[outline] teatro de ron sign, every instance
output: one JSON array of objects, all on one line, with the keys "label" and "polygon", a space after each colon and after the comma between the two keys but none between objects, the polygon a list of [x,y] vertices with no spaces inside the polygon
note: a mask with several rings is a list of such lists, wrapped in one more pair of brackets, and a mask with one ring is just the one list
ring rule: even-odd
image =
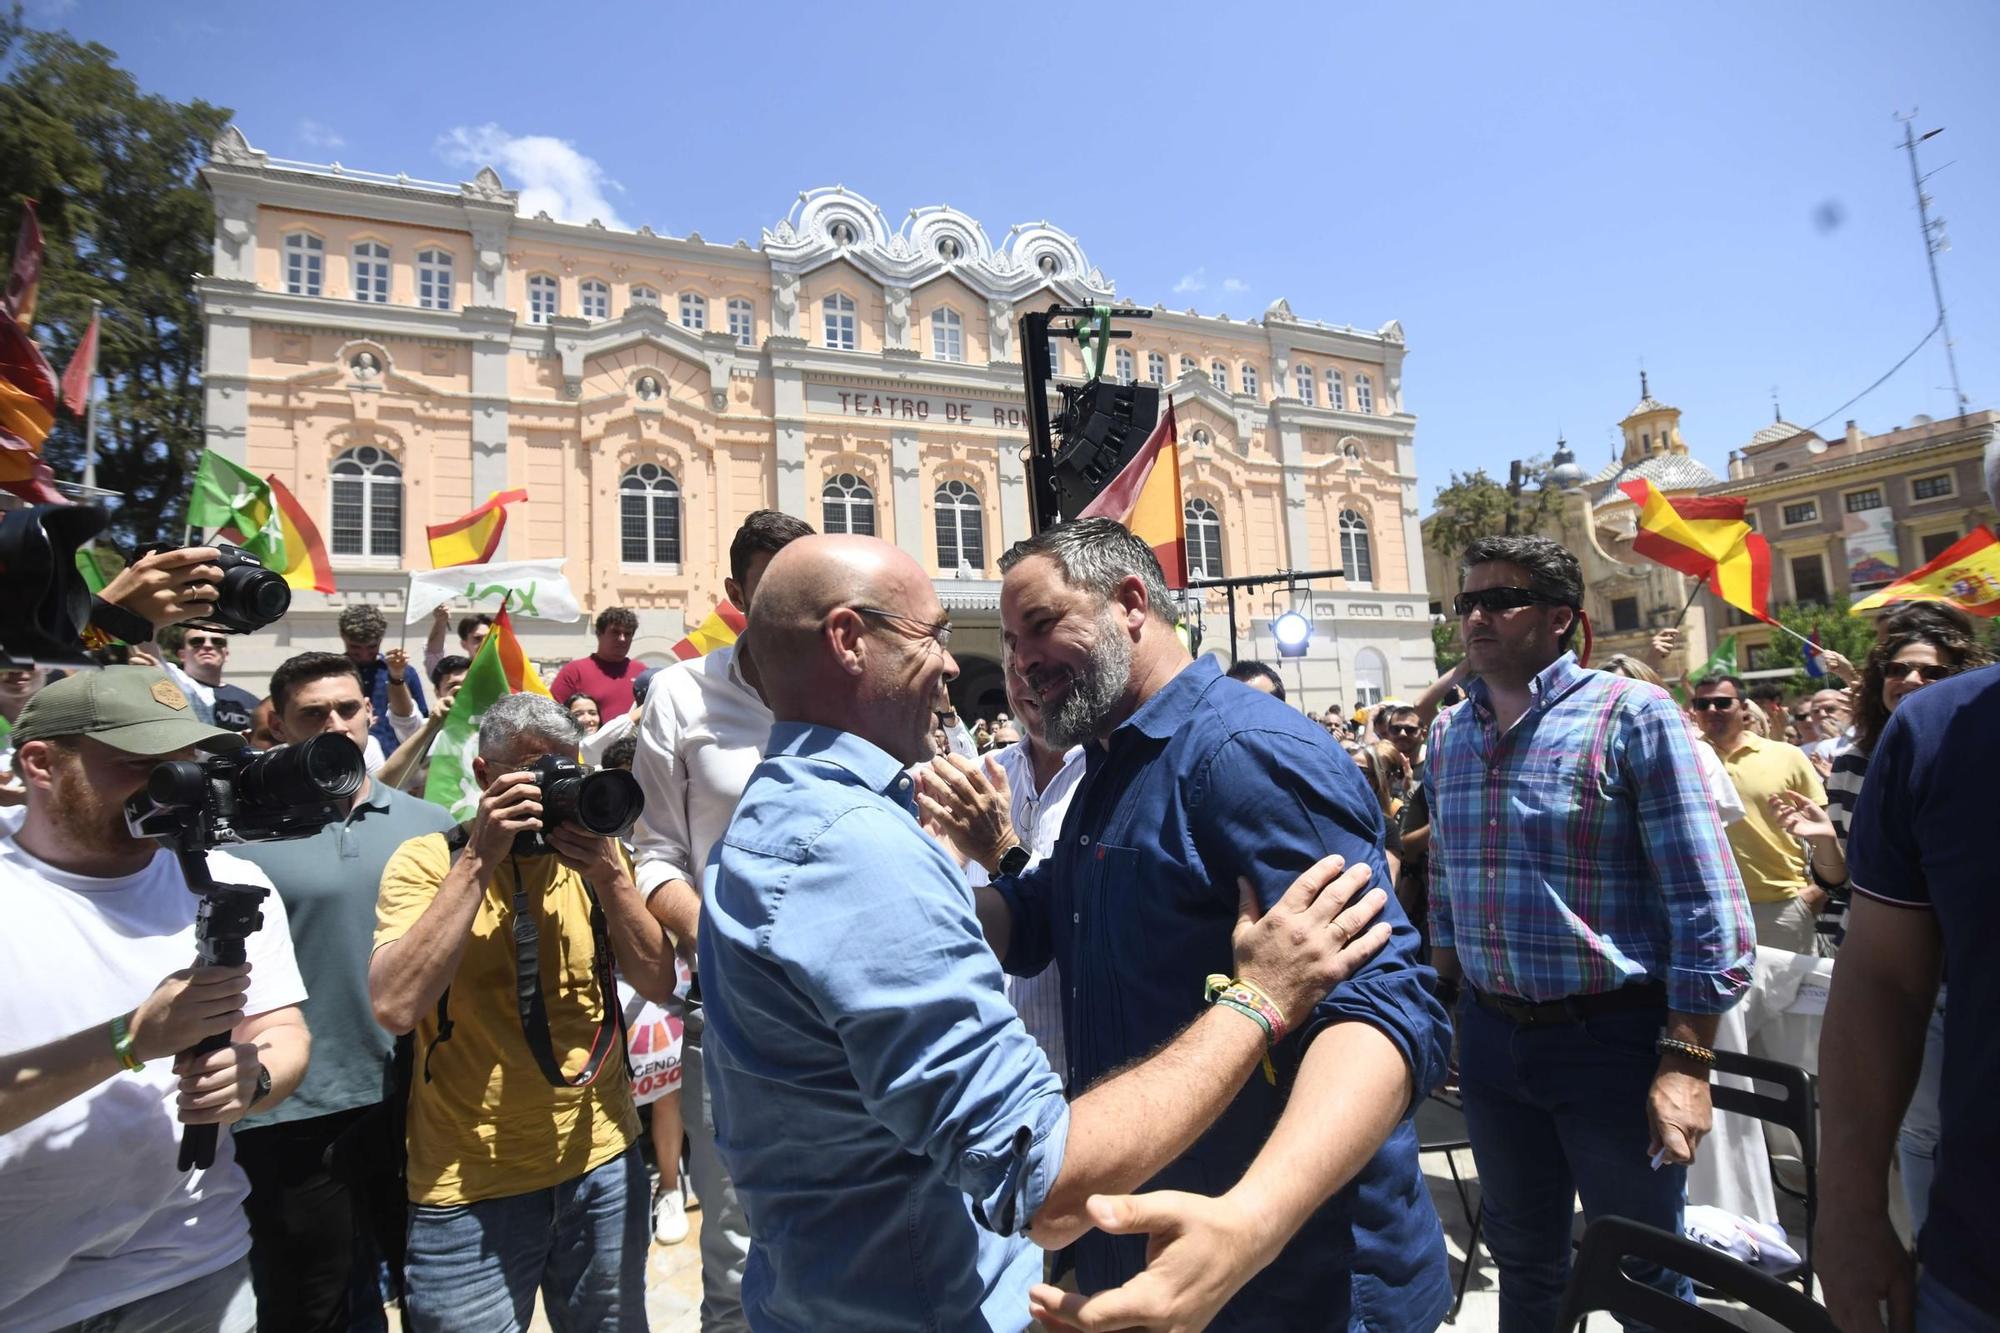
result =
[{"label": "teatro de ron sign", "polygon": [[1020,397],[1001,399],[929,392],[893,392],[806,381],[805,388],[806,411],[814,415],[867,420],[884,424],[962,427],[1019,432],[1028,426]]}]

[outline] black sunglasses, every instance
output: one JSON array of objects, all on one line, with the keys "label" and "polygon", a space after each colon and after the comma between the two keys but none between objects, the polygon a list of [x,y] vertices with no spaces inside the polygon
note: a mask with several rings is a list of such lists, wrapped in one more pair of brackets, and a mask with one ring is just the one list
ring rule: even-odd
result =
[{"label": "black sunglasses", "polygon": [[1475,591],[1461,592],[1454,598],[1454,613],[1462,619],[1477,609],[1492,614],[1533,605],[1566,606],[1571,605],[1565,599],[1529,589],[1509,587],[1497,587]]},{"label": "black sunglasses", "polygon": [[1734,706],[1739,701],[1733,696],[1711,696],[1696,698],[1690,701],[1690,708],[1697,711],[1704,710],[1724,711]]},{"label": "black sunglasses", "polygon": [[1942,664],[1908,664],[1891,662],[1884,665],[1884,675],[1889,680],[1902,680],[1915,673],[1926,683],[1936,683],[1957,674],[1958,668]]}]

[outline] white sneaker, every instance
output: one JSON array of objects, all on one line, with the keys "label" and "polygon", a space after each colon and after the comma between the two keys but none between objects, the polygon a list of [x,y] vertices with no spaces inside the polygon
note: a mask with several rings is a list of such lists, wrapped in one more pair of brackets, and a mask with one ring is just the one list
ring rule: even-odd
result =
[{"label": "white sneaker", "polygon": [[679,1191],[668,1191],[661,1194],[656,1204],[654,1238],[659,1244],[676,1245],[686,1240],[691,1230]]}]

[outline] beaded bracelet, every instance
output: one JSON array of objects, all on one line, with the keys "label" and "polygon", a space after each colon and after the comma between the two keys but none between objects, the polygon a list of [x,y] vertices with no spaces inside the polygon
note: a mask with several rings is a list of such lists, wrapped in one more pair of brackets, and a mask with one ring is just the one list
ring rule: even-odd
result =
[{"label": "beaded bracelet", "polygon": [[1674,1054],[1711,1068],[1716,1065],[1716,1055],[1712,1049],[1677,1039],[1661,1036],[1656,1041],[1656,1052],[1660,1054]]},{"label": "beaded bracelet", "polygon": [[142,1070],[144,1065],[133,1052],[133,1038],[129,1025],[130,1015],[118,1015],[110,1021],[110,1032],[113,1050],[123,1068],[131,1073]]},{"label": "beaded bracelet", "polygon": [[1268,1045],[1276,1045],[1288,1032],[1288,1024],[1281,1010],[1269,996],[1254,983],[1217,974],[1208,976],[1204,994],[1210,1003],[1228,1003],[1229,1007],[1242,1009],[1257,1017],[1266,1030]]}]

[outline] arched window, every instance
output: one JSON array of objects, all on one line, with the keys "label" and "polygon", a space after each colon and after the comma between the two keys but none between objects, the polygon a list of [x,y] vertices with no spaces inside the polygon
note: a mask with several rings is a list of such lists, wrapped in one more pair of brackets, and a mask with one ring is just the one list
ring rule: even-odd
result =
[{"label": "arched window", "polygon": [[1226,394],[1230,393],[1230,377],[1225,363],[1219,360],[1213,360],[1210,365],[1209,372],[1212,385],[1219,392]]},{"label": "arched window", "polygon": [[1355,702],[1357,706],[1371,708],[1380,703],[1386,697],[1388,688],[1388,675],[1387,658],[1378,650],[1371,647],[1361,649],[1356,655],[1354,677]]},{"label": "arched window", "polygon": [[390,251],[388,246],[378,242],[367,241],[355,245],[352,254],[353,278],[353,293],[356,300],[374,303],[387,303],[389,299],[390,269]]},{"label": "arched window", "polygon": [[750,300],[742,298],[730,298],[726,305],[727,331],[738,346],[750,347],[755,345],[754,319],[754,306]]},{"label": "arched window", "polygon": [[963,322],[958,312],[947,307],[940,307],[931,313],[931,336],[934,359],[945,362],[964,362],[964,349]]},{"label": "arched window", "polygon": [[1221,524],[1218,511],[1205,499],[1193,498],[1184,505],[1184,519],[1187,539],[1188,573],[1191,578],[1218,578],[1223,576]]},{"label": "arched window", "polygon": [[822,303],[825,343],[828,348],[839,350],[855,350],[857,345],[856,306],[852,299],[841,293],[832,293],[825,297]]},{"label": "arched window", "polygon": [[1120,384],[1129,385],[1133,383],[1136,377],[1136,360],[1130,348],[1120,347],[1115,352],[1114,361],[1116,377]]},{"label": "arched window", "polygon": [[1351,584],[1372,584],[1372,554],[1367,521],[1359,512],[1345,508],[1339,515],[1340,546],[1345,580]]},{"label": "arched window", "polygon": [[587,279],[580,284],[580,311],[584,319],[595,321],[608,320],[610,313],[610,289],[607,283],[597,279]]},{"label": "arched window", "polygon": [[874,496],[867,484],[851,473],[842,473],[827,479],[822,491],[823,515],[822,531],[831,534],[876,535],[876,520]]},{"label": "arched window", "polygon": [[559,313],[559,284],[553,276],[544,274],[535,274],[526,279],[530,324],[545,325]]},{"label": "arched window", "polygon": [[1246,363],[1241,367],[1241,376],[1242,392],[1246,395],[1254,397],[1259,393],[1259,376],[1254,366]]},{"label": "arched window", "polygon": [[691,331],[701,332],[707,328],[707,301],[701,294],[693,292],[683,292],[679,298],[679,321],[683,327]]},{"label": "arched window", "polygon": [[938,487],[934,495],[939,570],[948,574],[962,568],[983,572],[985,564],[983,550],[983,511],[978,493],[961,480],[951,480]]},{"label": "arched window", "polygon": [[1347,406],[1343,373],[1338,369],[1329,369],[1326,373],[1326,381],[1328,405],[1332,409],[1345,411]]},{"label": "arched window", "polygon": [[651,462],[639,464],[624,473],[620,486],[621,562],[628,565],[677,566],[681,561],[681,491],[673,474]]},{"label": "arched window", "polygon": [[1364,372],[1357,372],[1354,382],[1355,402],[1357,411],[1364,414],[1373,414],[1372,384],[1369,375]]},{"label": "arched window", "polygon": [[437,310],[451,310],[454,302],[454,259],[450,252],[437,249],[419,251],[416,257],[417,271],[418,305],[422,308]]},{"label": "arched window", "polygon": [[1181,356],[1178,363],[1178,378],[1184,378],[1197,372],[1197,364],[1192,357]]},{"label": "arched window", "polygon": [[1147,356],[1147,377],[1150,382],[1157,384],[1162,384],[1166,383],[1167,365],[1165,356],[1157,352],[1149,352]]},{"label": "arched window", "polygon": [[396,461],[384,451],[372,445],[353,448],[336,457],[331,467],[332,547],[333,555],[391,559],[402,556],[402,472]]},{"label": "arched window", "polygon": [[1296,393],[1300,401],[1307,406],[1316,406],[1316,389],[1315,370],[1308,364],[1301,363],[1295,369],[1294,373]]},{"label": "arched window", "polygon": [[283,244],[285,286],[288,294],[310,296],[322,295],[324,268],[324,242],[317,236],[303,231],[285,235]]},{"label": "arched window", "polygon": [[628,298],[630,304],[637,305],[648,305],[657,306],[659,302],[659,294],[657,290],[648,286],[640,284],[636,284],[630,287]]}]

